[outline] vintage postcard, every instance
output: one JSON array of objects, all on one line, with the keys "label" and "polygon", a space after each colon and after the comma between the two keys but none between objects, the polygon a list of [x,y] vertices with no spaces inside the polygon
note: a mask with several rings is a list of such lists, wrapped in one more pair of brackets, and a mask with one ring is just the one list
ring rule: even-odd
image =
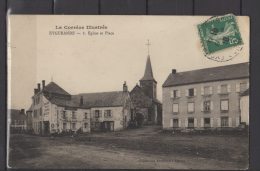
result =
[{"label": "vintage postcard", "polygon": [[17,15],[8,15],[8,88],[7,167],[29,169],[179,169],[230,170],[247,169],[249,165],[249,51],[249,39],[250,29],[248,17],[228,14],[221,16],[109,16]]}]

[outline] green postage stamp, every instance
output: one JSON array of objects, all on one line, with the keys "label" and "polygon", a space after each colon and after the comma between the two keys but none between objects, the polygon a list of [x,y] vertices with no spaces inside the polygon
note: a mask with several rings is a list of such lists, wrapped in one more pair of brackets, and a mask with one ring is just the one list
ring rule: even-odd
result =
[{"label": "green postage stamp", "polygon": [[206,54],[210,54],[217,51],[231,47],[237,46],[238,45],[242,45],[243,43],[238,27],[235,16],[232,14],[228,14],[223,16],[213,17],[203,23],[198,25],[199,34]]}]

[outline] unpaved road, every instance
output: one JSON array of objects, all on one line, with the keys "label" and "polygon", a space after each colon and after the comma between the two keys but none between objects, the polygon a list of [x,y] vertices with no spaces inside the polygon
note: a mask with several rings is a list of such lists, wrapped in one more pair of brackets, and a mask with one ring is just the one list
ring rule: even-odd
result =
[{"label": "unpaved road", "polygon": [[[157,137],[163,141],[172,141],[171,137],[167,136],[160,137],[157,131],[149,128],[138,130],[132,130],[125,132],[115,134],[109,133],[107,134],[103,133],[90,136],[93,137],[102,137],[102,144],[94,141],[90,143],[80,140],[81,141],[68,137],[61,137],[53,139],[49,137],[41,137],[25,135],[15,135],[13,141],[17,141],[16,143],[11,145],[11,159],[9,165],[15,168],[75,168],[98,169],[165,169],[241,169],[242,166],[238,164],[235,160],[230,161],[204,157],[199,155],[185,154],[169,152],[171,153],[154,153],[153,151],[149,152],[138,150],[124,146],[118,148],[117,144],[111,144],[110,140],[107,143],[105,138],[126,139],[131,142],[136,143],[136,139],[141,137],[144,141],[146,137]],[[178,142],[185,142],[192,143],[190,137],[178,137]],[[156,146],[150,146],[156,151],[160,147]],[[247,156],[239,156],[243,158]],[[170,145],[169,148],[173,148]]]}]

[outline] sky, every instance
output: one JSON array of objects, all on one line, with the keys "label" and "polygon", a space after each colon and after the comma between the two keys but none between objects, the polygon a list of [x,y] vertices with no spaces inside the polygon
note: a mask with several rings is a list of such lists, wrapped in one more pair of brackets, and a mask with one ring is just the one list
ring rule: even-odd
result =
[{"label": "sky", "polygon": [[[17,109],[23,108],[28,109],[31,104],[31,98],[33,94],[33,90],[42,80],[46,80],[46,85],[52,80],[71,94],[112,91],[122,91],[123,83],[126,80],[129,91],[137,84],[144,74],[145,66],[148,54],[146,45],[148,38],[151,44],[150,49],[150,55],[154,77],[157,82],[157,96],[160,101],[162,98],[162,85],[173,68],[178,72],[227,65],[249,61],[249,19],[246,17],[237,17],[240,32],[244,42],[243,49],[238,55],[231,60],[226,62],[216,62],[205,57],[198,34],[197,25],[208,19],[210,16],[61,16],[43,16],[16,15],[9,18],[9,29],[8,38],[9,42],[8,55],[8,101],[9,107]],[[82,30],[64,29],[64,26],[90,26],[105,25],[108,29]],[[69,31],[74,31],[81,34],[69,35],[49,35],[50,31]],[[103,32],[103,35],[89,35],[87,31]],[[220,53],[228,55],[235,49],[229,49]],[[55,28],[61,26],[62,29]]]}]

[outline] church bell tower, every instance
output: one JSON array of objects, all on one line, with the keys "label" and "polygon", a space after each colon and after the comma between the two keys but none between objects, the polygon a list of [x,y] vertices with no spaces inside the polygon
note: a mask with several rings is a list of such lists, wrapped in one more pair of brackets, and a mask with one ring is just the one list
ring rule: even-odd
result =
[{"label": "church bell tower", "polygon": [[146,95],[153,99],[156,99],[157,93],[157,83],[153,76],[153,74],[151,62],[149,51],[149,45],[150,47],[149,39],[147,44],[146,44],[148,47],[148,55],[146,63],[146,67],[145,70],[144,75],[140,81],[140,85]]}]

